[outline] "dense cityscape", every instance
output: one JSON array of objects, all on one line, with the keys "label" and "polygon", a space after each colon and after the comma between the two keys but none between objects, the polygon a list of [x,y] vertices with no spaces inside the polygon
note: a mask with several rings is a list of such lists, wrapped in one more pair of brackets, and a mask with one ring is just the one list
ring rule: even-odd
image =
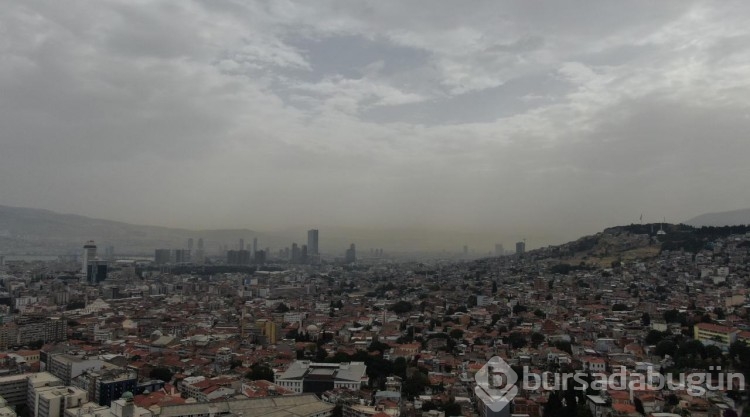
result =
[{"label": "dense cityscape", "polygon": [[[354,243],[335,257],[319,246],[319,230],[309,230],[306,243],[272,251],[250,236],[219,247],[223,255],[208,254],[201,238],[189,239],[181,249],[155,249],[153,257],[118,256],[116,248],[85,241],[79,254],[46,261],[2,260],[0,349],[2,417],[23,417],[182,417],[238,415],[388,417],[511,416],[716,416],[745,415],[744,375],[750,374],[750,307],[746,290],[750,277],[750,228],[699,228],[660,224],[617,227],[562,245],[526,251],[524,242],[518,242],[512,254],[497,245],[497,256],[468,260],[394,261],[380,248],[359,253]],[[720,389],[709,389],[716,380],[658,386],[652,381],[623,390],[613,385],[576,387],[571,378],[567,387],[553,385],[551,374],[621,375],[627,383],[654,371],[666,375],[704,371],[717,378],[720,368],[731,377]],[[477,378],[492,357],[500,357],[520,375],[519,390],[508,406],[494,411]],[[528,387],[536,375],[547,375],[543,385]]]},{"label": "dense cityscape", "polygon": [[607,1],[453,0],[0,0],[0,417],[750,417],[750,23],[750,1],[650,0]]}]

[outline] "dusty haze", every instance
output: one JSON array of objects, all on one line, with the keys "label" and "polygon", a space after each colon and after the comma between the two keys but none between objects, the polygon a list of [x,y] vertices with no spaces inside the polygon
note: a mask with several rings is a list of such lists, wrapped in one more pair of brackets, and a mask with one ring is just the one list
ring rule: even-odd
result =
[{"label": "dusty haze", "polygon": [[420,230],[459,231],[487,245],[496,241],[507,245],[526,236],[532,246],[571,239],[612,225],[643,221],[681,221],[702,213],[749,207],[750,95],[750,2],[606,2],[442,2],[431,0],[402,2],[179,1],[159,2],[4,1],[0,26],[0,204],[43,208],[135,223],[199,229],[238,228],[267,231],[330,226],[372,230]]}]

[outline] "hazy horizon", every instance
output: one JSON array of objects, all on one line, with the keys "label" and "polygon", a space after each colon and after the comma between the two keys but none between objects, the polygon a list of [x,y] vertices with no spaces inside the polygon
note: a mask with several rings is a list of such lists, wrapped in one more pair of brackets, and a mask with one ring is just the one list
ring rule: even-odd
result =
[{"label": "hazy horizon", "polygon": [[543,3],[486,1],[467,4],[441,1],[377,2],[298,1],[62,2],[6,2],[0,23],[0,204],[43,209],[129,223],[191,229],[249,229],[266,232],[328,227],[368,231],[374,236],[389,230],[425,231],[425,243],[438,248],[445,234],[459,234],[452,246],[503,243],[508,250],[514,241],[526,238],[531,248],[565,242],[613,226],[640,222],[681,222],[701,214],[750,207],[750,166],[746,163],[750,147],[750,28],[746,23],[750,4],[739,2],[664,1]]}]

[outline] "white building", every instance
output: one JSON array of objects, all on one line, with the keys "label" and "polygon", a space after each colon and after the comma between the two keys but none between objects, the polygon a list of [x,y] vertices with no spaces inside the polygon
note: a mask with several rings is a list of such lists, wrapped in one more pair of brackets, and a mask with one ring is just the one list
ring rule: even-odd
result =
[{"label": "white building", "polygon": [[366,374],[366,365],[362,362],[340,363],[319,363],[303,360],[297,360],[291,364],[287,370],[275,378],[275,384],[299,393],[314,393],[318,394],[332,389],[341,388],[357,390],[369,380]]}]

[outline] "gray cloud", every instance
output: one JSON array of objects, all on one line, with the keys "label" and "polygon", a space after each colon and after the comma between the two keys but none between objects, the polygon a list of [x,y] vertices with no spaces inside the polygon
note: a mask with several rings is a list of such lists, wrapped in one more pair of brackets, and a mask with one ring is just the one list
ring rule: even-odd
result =
[{"label": "gray cloud", "polygon": [[750,119],[748,6],[740,2],[604,2],[592,3],[474,2],[471,7],[455,2],[230,2],[27,2],[6,2],[0,21],[0,191],[3,204],[39,207],[128,221],[189,227],[243,227],[269,229],[318,224],[381,228],[426,228],[475,232],[478,245],[529,237],[531,246],[559,241],[637,219],[642,211],[647,218],[681,220],[703,212],[748,207],[747,135]]}]

